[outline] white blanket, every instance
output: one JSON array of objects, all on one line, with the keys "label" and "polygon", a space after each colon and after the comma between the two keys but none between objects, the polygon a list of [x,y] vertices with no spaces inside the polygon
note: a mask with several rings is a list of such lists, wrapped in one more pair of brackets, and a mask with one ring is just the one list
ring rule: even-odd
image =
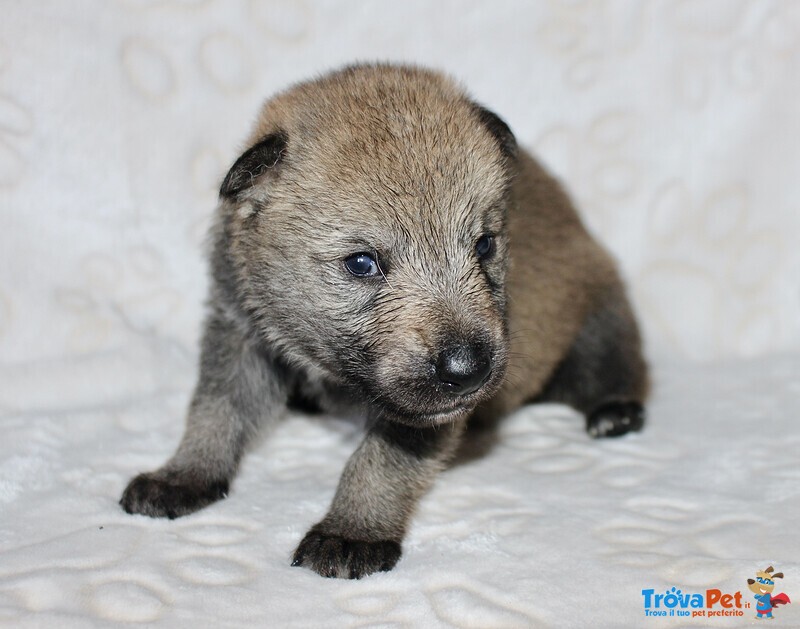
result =
[{"label": "white blanket", "polygon": [[[756,616],[746,580],[771,564],[785,575],[774,591],[800,596],[798,417],[800,413],[800,211],[800,150],[800,3],[784,1],[668,0],[661,2],[379,2],[279,0],[103,0],[0,2],[0,625],[92,628],[132,620],[163,627],[256,626],[740,626]],[[354,60],[415,61],[456,74],[480,101],[506,118],[522,145],[533,148],[570,187],[590,226],[620,259],[645,329],[656,385],[645,432],[607,443],[588,440],[579,417],[560,407],[525,408],[507,420],[495,449],[444,474],[422,503],[395,571],[355,582],[330,581],[289,565],[290,554],[308,527],[323,515],[360,428],[341,419],[291,416],[254,448],[226,500],[188,518],[170,522],[125,515],[115,503],[130,476],[163,463],[178,442],[193,381],[206,280],[201,248],[219,183],[239,150],[262,99],[290,83]],[[743,616],[647,618],[643,590],[664,595],[674,587],[684,593],[743,593]],[[775,611],[776,626],[800,626],[799,600]]]},{"label": "white blanket", "polygon": [[[179,439],[186,393],[138,394],[105,403],[33,410],[5,416],[0,462],[0,619],[10,626],[87,627],[134,620],[160,627],[289,626],[314,627],[525,627],[742,626],[753,620],[755,603],[745,581],[770,564],[786,575],[775,589],[794,598],[800,590],[800,548],[796,528],[800,507],[797,418],[800,413],[800,371],[796,358],[776,358],[751,363],[699,368],[684,365],[659,369],[647,431],[617,440],[591,441],[584,432],[582,418],[560,406],[528,407],[511,416],[502,428],[497,445],[483,457],[446,471],[422,502],[395,570],[356,581],[330,580],[289,564],[291,553],[307,529],[325,513],[343,464],[360,439],[360,427],[332,418],[289,417],[249,453],[228,498],[189,517],[169,522],[124,514],[116,502],[130,474],[162,464]],[[645,618],[643,589],[663,594],[674,586],[686,593],[742,593],[743,615],[715,619]],[[110,355],[99,368],[101,385],[124,380],[127,370]],[[800,626],[800,605],[791,604],[774,611],[782,626]],[[192,370],[175,359],[168,367]]]}]

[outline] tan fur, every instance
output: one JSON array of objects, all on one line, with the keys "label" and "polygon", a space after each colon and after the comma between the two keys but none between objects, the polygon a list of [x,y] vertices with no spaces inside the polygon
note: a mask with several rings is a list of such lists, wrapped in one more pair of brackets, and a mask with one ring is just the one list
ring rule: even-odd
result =
[{"label": "tan fur", "polygon": [[[177,518],[224,496],[248,441],[258,426],[277,417],[289,402],[299,400],[332,412],[355,409],[366,413],[370,424],[364,441],[349,461],[328,514],[302,539],[293,560],[326,576],[357,577],[393,567],[417,501],[455,451],[468,417],[496,419],[533,399],[567,402],[587,415],[587,430],[594,436],[614,436],[641,429],[647,380],[636,323],[611,258],[587,233],[563,189],[517,144],[509,128],[497,116],[473,102],[451,78],[423,68],[383,65],[354,66],[290,88],[265,103],[244,151],[224,180],[213,234],[211,308],[203,342],[200,375],[183,439],[175,455],[161,469],[133,478],[120,501],[128,512]],[[365,253],[376,265],[368,276],[347,269],[348,259]]]},{"label": "tan fur", "polygon": [[611,288],[619,285],[619,279],[610,257],[587,233],[568,198],[558,183],[541,168],[529,154],[521,151],[509,214],[510,253],[511,265],[507,279],[511,345],[509,373],[503,387],[491,404],[494,415],[506,413],[537,395],[571,344],[592,305]]},{"label": "tan fur", "polygon": [[[330,198],[331,229],[336,230],[336,221],[359,220],[362,206],[374,213],[376,241],[382,236],[380,223],[402,218],[411,234],[423,230],[426,219],[444,223],[453,220],[438,213],[465,211],[453,198],[471,197],[478,208],[495,202],[502,193],[503,162],[484,158],[497,152],[492,139],[477,123],[461,88],[445,75],[414,67],[375,66],[370,72],[362,67],[300,85],[266,102],[247,144],[281,129],[297,139],[297,163],[315,165],[315,170],[287,174],[303,181],[299,196]],[[507,279],[511,347],[508,377],[496,398],[488,403],[494,414],[504,413],[535,397],[566,352],[594,301],[620,282],[611,258],[587,233],[562,187],[525,151],[520,152],[508,214],[510,270]],[[406,95],[407,116],[377,130],[368,115],[353,122],[353,111],[366,112],[383,109],[387,93]],[[421,308],[405,313],[391,323],[405,334],[413,329],[423,338],[432,318],[460,314]],[[477,155],[468,175],[461,160],[465,151]],[[388,171],[396,173],[394,191],[387,188],[381,177]],[[290,224],[272,225],[277,230],[291,230]],[[387,339],[387,343],[402,344],[410,339]],[[391,279],[392,285],[402,289],[402,279]],[[419,137],[428,128],[436,130],[434,135]],[[292,198],[288,203],[296,206],[302,199]],[[387,208],[400,210],[386,216]],[[438,214],[429,216],[433,205]],[[332,249],[331,258],[341,252]],[[289,220],[298,219],[290,211]],[[305,145],[305,137],[314,139]]]}]

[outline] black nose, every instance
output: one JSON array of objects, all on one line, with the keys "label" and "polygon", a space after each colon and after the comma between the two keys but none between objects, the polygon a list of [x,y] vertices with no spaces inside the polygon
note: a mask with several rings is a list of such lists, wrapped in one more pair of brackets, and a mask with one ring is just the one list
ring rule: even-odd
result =
[{"label": "black nose", "polygon": [[457,344],[449,347],[440,353],[435,366],[436,370],[436,376],[448,392],[459,395],[467,395],[476,391],[486,382],[491,372],[492,363],[490,353],[484,345]]}]

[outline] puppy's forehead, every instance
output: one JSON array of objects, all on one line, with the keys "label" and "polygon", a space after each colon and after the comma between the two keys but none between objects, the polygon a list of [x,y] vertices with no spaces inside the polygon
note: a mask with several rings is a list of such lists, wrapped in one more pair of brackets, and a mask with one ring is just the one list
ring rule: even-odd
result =
[{"label": "puppy's forehead", "polygon": [[257,134],[264,135],[279,129],[288,135],[288,160],[310,189],[379,211],[383,208],[402,212],[412,218],[420,218],[432,210],[463,212],[466,205],[479,207],[496,203],[508,185],[508,175],[504,158],[495,139],[481,121],[475,106],[452,81],[439,74],[413,69],[372,67],[343,72],[319,81],[300,85],[267,103],[260,119]]}]

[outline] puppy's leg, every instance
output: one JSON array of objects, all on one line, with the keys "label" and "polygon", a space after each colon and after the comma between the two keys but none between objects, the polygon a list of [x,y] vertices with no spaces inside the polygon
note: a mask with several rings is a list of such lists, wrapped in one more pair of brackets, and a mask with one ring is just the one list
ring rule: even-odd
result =
[{"label": "puppy's leg", "polygon": [[285,402],[285,388],[267,359],[236,325],[221,313],[215,313],[207,320],[201,351],[200,377],[189,410],[185,433],[175,454],[163,467],[153,472],[141,474],[133,479],[124,491],[120,503],[125,511],[157,517],[174,518],[188,514],[226,496],[246,444],[260,423],[277,415]]},{"label": "puppy's leg", "polygon": [[645,416],[643,403],[648,389],[647,367],[641,353],[641,344],[636,322],[623,291],[619,289],[614,291],[590,314],[573,343],[567,355],[557,368],[543,391],[534,401],[555,401],[569,404],[586,415],[588,433],[594,437],[611,437],[642,429]]},{"label": "puppy's leg", "polygon": [[346,466],[328,514],[306,534],[295,552],[292,566],[306,566],[325,577],[359,578],[377,571],[390,571],[401,556],[401,544],[410,518],[421,495],[428,489],[436,475],[444,466],[456,447],[464,426],[464,421],[435,428],[412,428],[379,419],[372,427]]}]

